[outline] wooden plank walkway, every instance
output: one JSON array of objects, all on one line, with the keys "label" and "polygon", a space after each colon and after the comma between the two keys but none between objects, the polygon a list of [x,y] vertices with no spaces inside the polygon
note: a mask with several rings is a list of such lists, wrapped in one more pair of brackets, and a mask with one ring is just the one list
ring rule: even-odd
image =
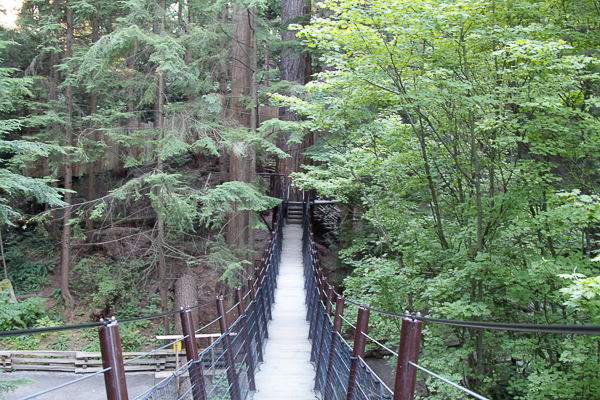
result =
[{"label": "wooden plank walkway", "polygon": [[306,320],[306,313],[302,256],[302,229],[300,225],[287,225],[283,230],[283,243],[282,256],[273,312],[273,319],[269,327],[269,336],[264,355],[264,361],[255,377],[257,390],[253,396],[253,400],[315,400],[315,394],[313,390],[315,373],[310,360],[311,347],[308,340],[309,326]]}]

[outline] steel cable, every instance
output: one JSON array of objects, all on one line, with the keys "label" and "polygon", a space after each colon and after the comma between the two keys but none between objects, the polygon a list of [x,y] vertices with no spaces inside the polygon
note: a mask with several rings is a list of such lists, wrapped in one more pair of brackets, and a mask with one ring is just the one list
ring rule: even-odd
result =
[{"label": "steel cable", "polygon": [[151,351],[145,354],[138,356],[123,363],[125,365],[147,356],[151,355],[174,344],[180,342],[184,340],[189,336],[187,335],[183,337],[165,345],[161,347]]},{"label": "steel cable", "polygon": [[428,370],[414,363],[409,361],[409,364],[422,371],[460,390],[480,400],[489,400],[489,399],[467,389],[459,385]]},{"label": "steel cable", "polygon": [[354,325],[347,319],[342,315],[340,315],[340,316],[344,322],[345,322],[355,330],[356,330],[356,326]]},{"label": "steel cable", "polygon": [[[56,327],[41,328],[5,331],[0,331],[0,337],[20,336],[25,335],[71,330],[75,330],[88,328],[97,327],[110,323],[112,321],[101,321],[103,322],[98,322],[72,325],[68,325]],[[127,319],[117,320],[118,323],[122,324],[139,321],[153,319],[176,314],[181,311],[177,310],[164,313]],[[191,310],[206,306],[216,302],[215,300],[189,308]]]},{"label": "steel cable", "polygon": [[207,328],[215,323],[221,319],[220,315],[219,317],[218,317],[214,320],[200,328],[195,331],[195,333],[197,333]]},{"label": "steel cable", "polygon": [[364,305],[354,302],[346,298],[345,302],[350,304],[367,308],[372,312],[391,317],[398,318],[409,318],[426,322],[459,327],[478,328],[490,330],[515,331],[521,332],[542,333],[571,334],[594,335],[600,335],[600,325],[558,325],[536,324],[500,323],[450,320],[424,317],[414,314],[401,314],[383,311]]},{"label": "steel cable", "polygon": [[363,332],[361,332],[363,336],[364,336],[381,347],[388,351],[395,356],[398,357],[398,353],[397,353],[391,349],[381,343],[367,334]]},{"label": "steel cable", "polygon": [[108,371],[113,367],[109,367],[102,370],[75,380],[62,384],[35,394],[25,397],[19,400],[26,400],[35,398],[40,396],[57,390],[71,385],[93,377]]}]

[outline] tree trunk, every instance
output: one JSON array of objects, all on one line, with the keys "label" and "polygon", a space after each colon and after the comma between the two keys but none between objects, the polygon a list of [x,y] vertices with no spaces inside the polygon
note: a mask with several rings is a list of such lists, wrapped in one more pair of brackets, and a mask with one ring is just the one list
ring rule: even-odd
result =
[{"label": "tree trunk", "polygon": [[[233,24],[235,28],[233,33],[232,56],[231,110],[232,118],[239,126],[251,128],[251,113],[246,106],[252,98],[251,90],[252,84],[252,35],[250,10],[236,5],[233,9]],[[233,204],[227,232],[227,243],[233,247],[240,248],[250,246],[250,213],[246,211],[238,211],[237,204]],[[238,181],[250,183],[255,169],[255,160],[253,148],[248,147],[245,154],[241,155],[230,153],[230,181]]]},{"label": "tree trunk", "polygon": [[[228,117],[227,109],[228,71],[228,63],[224,60],[220,63],[219,74],[219,93],[221,96],[221,111],[222,115],[221,116],[224,123]],[[225,148],[221,147],[219,151],[219,170],[221,183],[229,181],[228,169],[227,152]],[[220,15],[220,21],[223,26],[228,22],[228,9],[224,6]],[[225,41],[222,42],[221,51],[224,53],[226,49]]]},{"label": "tree trunk", "polygon": [[[48,97],[51,102],[58,102],[58,90],[59,74],[57,68],[59,64],[59,52],[52,52],[50,59],[50,82],[49,95]],[[58,240],[59,236],[58,215],[58,210],[52,210],[51,227],[51,237]],[[53,0],[53,8],[54,6],[53,14],[55,19],[59,21],[60,9],[60,0]],[[56,122],[52,122],[52,129],[54,132],[58,132],[58,125]],[[61,39],[59,32],[58,32],[56,39],[59,44]],[[47,158],[45,162],[45,167],[48,167],[49,160]],[[52,181],[52,187],[57,187],[57,183]],[[50,205],[46,204],[46,209],[50,209]],[[49,173],[44,175],[49,176]],[[56,177],[53,173],[53,177],[56,178]]]},{"label": "tree trunk", "polygon": [[[282,46],[281,79],[282,80],[304,84],[307,76],[307,59],[306,54],[299,51],[297,46]],[[278,142],[278,147],[291,156],[288,158],[277,160],[277,172],[289,176],[290,172],[300,172],[302,144],[288,144],[291,132],[281,132]],[[288,29],[289,23],[306,14],[306,0],[282,0],[282,25],[284,30],[282,36],[282,42],[296,42],[296,33]],[[300,117],[286,108],[281,108],[279,118],[284,121],[299,121]],[[291,201],[297,201],[301,200],[298,190],[290,188],[289,196]]]},{"label": "tree trunk", "polygon": [[[61,264],[61,291],[62,297],[67,305],[71,305],[74,300],[69,290],[70,254],[71,232],[70,220],[72,211],[71,208],[72,194],[68,192],[72,187],[72,176],[71,153],[68,149],[65,154],[64,187],[67,191],[65,194],[64,200],[67,204],[63,218],[63,231],[61,245],[62,249]],[[65,141],[67,146],[72,146],[72,131],[71,120],[73,112],[73,89],[71,85],[67,85],[65,93],[67,108],[67,122],[65,132]],[[73,33],[73,9],[67,4],[67,23],[66,58],[69,59],[72,55]]]},{"label": "tree trunk", "polygon": [[[166,265],[164,253],[164,224],[163,217],[157,210],[157,219],[158,233],[157,237],[158,261],[159,290],[161,301],[161,307],[163,312],[168,312],[167,286],[166,283]],[[160,133],[158,138],[159,142],[163,140],[164,136],[164,103],[165,81],[164,73],[160,70],[159,74],[158,89],[157,125]],[[162,8],[163,12],[160,24],[160,34],[165,35],[165,15],[166,9],[165,0],[162,0]],[[160,174],[163,169],[163,161],[159,152],[157,158],[157,170]],[[164,316],[164,330],[165,334],[169,334],[169,318]]]},{"label": "tree trunk", "polygon": [[[196,306],[198,303],[199,294],[198,289],[198,282],[195,276],[189,274],[185,274],[175,281],[175,295],[174,293],[175,310],[179,310]],[[198,325],[199,319],[197,310],[193,310],[192,315],[194,326],[198,329]],[[182,335],[182,329],[181,324],[175,323],[174,333],[178,335]]]},{"label": "tree trunk", "polygon": [[[85,224],[86,236],[86,242],[91,243],[93,239],[94,229],[94,224],[91,215],[94,207],[96,178],[96,164],[95,155],[92,153],[92,161],[88,163],[88,191],[87,198],[89,203],[87,208]],[[99,40],[99,26],[98,15],[96,11],[92,19],[92,42],[95,43]],[[90,93],[90,115],[94,115],[97,111],[98,97],[97,93]],[[97,139],[95,129],[90,135],[91,142],[95,143]],[[90,123],[90,128],[94,129],[93,122]],[[94,151],[94,145],[92,145],[92,151]]]},{"label": "tree trunk", "polygon": [[[196,277],[188,274],[183,274],[175,283],[175,297],[174,295],[175,310],[179,310],[189,308],[198,305],[198,285]],[[190,390],[190,383],[189,379],[179,381],[178,394],[179,398],[190,398],[189,395],[186,397]],[[174,326],[174,335],[183,335],[181,323],[178,316],[176,315]],[[199,320],[198,315],[198,310],[196,309],[192,311],[193,326],[197,329]],[[180,354],[180,365],[186,361],[184,360]]]}]

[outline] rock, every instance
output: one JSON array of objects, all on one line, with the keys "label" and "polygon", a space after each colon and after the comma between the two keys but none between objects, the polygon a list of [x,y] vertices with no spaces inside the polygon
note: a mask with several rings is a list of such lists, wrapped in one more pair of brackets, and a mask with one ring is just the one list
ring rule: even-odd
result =
[{"label": "rock", "polygon": [[5,280],[0,281],[0,292],[4,292],[6,290],[10,291],[9,292],[9,297],[8,299],[9,303],[17,304],[18,302],[13,289],[11,281],[7,279],[3,279]]}]

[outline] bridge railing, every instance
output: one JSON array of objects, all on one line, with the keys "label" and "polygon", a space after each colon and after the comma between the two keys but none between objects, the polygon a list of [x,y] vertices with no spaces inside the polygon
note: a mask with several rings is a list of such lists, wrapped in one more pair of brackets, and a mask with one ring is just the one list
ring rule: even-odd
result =
[{"label": "bridge railing", "polygon": [[[361,332],[365,332],[368,321],[368,311],[359,314],[354,345],[351,347],[341,334],[341,329],[343,320],[344,296],[338,296],[334,304],[334,290],[327,283],[320,265],[313,233],[311,214],[311,204],[310,199],[304,203],[303,255],[307,311],[307,319],[310,325],[309,338],[312,344],[310,361],[314,363],[316,372],[314,388],[324,400],[366,400],[392,398],[393,393],[364,361],[365,339]],[[334,321],[330,319],[334,309]]]},{"label": "bridge railing", "polygon": [[[307,310],[307,319],[310,325],[309,337],[312,342],[311,360],[316,365],[315,390],[319,391],[323,400],[370,400],[375,399],[412,400],[415,394],[416,378],[418,370],[453,387],[474,398],[481,400],[489,399],[429,370],[418,364],[422,322],[459,327],[493,330],[545,333],[600,335],[600,326],[584,325],[553,325],[500,323],[446,320],[423,317],[419,314],[398,314],[375,309],[349,300],[334,291],[334,287],[328,282],[319,262],[313,230],[311,195],[304,200],[303,252]],[[371,370],[364,360],[364,352],[367,339],[397,357],[396,373],[393,391]],[[397,352],[368,335],[368,320],[371,312],[401,319],[400,341]],[[358,315],[355,324],[344,317],[343,313],[345,304],[358,308]],[[352,348],[344,339],[342,328],[343,322],[354,331],[354,340]],[[331,316],[332,312],[334,318],[332,323]]]},{"label": "bridge railing", "polygon": [[[55,331],[64,331],[95,327],[99,328],[103,370],[26,397],[21,400],[32,399],[79,383],[103,373],[108,400],[129,400],[124,365],[145,357],[151,357],[154,353],[181,343],[185,346],[187,362],[171,375],[136,398],[141,400],[176,399],[189,399],[198,400],[217,399],[246,400],[255,389],[254,375],[259,365],[263,360],[263,351],[268,335],[268,322],[272,318],[271,314],[281,254],[284,204],[282,202],[274,212],[274,222],[271,240],[255,273],[255,277],[248,280],[247,284],[217,299],[194,307],[166,313],[118,321],[114,317],[110,320],[94,323],[48,328],[0,332],[0,337],[17,336]],[[159,348],[124,362],[119,332],[119,324],[165,317],[173,314],[180,314],[183,336]],[[217,308],[218,318],[196,330],[190,313],[194,309],[215,304]],[[218,322],[221,334],[217,340],[200,353],[197,347],[197,335]],[[225,311],[225,300],[232,297],[234,305]],[[228,321],[235,319],[234,322],[228,327]],[[86,388],[78,387],[84,393]]]}]

